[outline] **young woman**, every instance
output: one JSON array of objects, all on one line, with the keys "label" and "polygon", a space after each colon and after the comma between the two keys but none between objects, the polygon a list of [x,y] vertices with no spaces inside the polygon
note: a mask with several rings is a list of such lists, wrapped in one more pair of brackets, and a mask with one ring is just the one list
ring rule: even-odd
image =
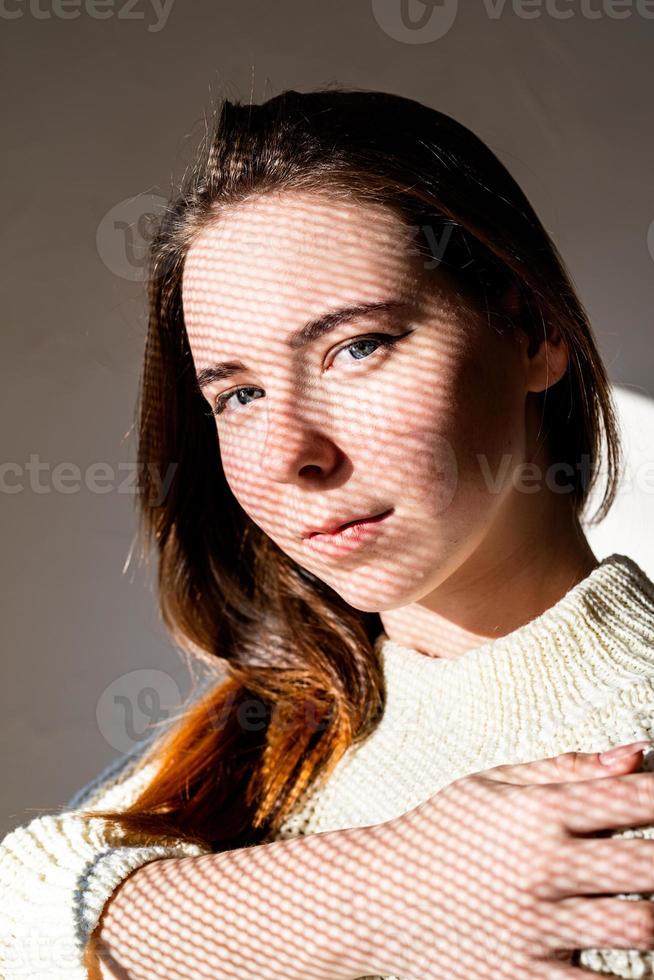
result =
[{"label": "young woman", "polygon": [[[143,541],[158,548],[161,613],[176,643],[228,676],[198,693],[172,725],[79,792],[61,815],[40,817],[4,839],[0,869],[10,902],[0,963],[8,980],[40,965],[44,976],[351,978],[369,974],[408,978],[575,978],[589,969],[624,977],[644,976],[654,944],[654,903],[636,893],[654,891],[650,841],[592,839],[648,836],[654,817],[654,785],[636,750],[608,769],[595,754],[611,745],[649,740],[654,719],[654,585],[627,555],[597,561],[582,531],[582,516],[604,458],[608,477],[596,520],[605,515],[616,492],[620,452],[609,385],[588,322],[553,244],[515,181],[482,141],[453,119],[408,99],[383,93],[330,89],[308,93],[289,91],[260,105],[222,104],[217,125],[167,211],[151,248],[149,325],[142,381],[139,448]],[[173,463],[174,478],[162,500],[156,478]]]}]

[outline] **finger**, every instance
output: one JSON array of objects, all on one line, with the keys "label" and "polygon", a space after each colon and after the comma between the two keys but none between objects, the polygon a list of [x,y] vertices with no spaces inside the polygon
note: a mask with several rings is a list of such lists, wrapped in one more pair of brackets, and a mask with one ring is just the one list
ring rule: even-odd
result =
[{"label": "finger", "polygon": [[526,763],[501,765],[485,771],[484,776],[497,781],[528,785],[560,782],[581,781],[613,776],[617,773],[631,772],[642,764],[642,748],[632,754],[620,758],[611,766],[606,766],[599,761],[599,753],[570,752]]},{"label": "finger", "polygon": [[560,964],[549,960],[537,962],[521,975],[526,980],[564,980],[581,980],[584,978],[588,979],[588,971],[566,964]]},{"label": "finger", "polygon": [[555,813],[570,833],[588,833],[611,829],[622,829],[654,823],[654,774],[650,772],[625,773],[618,776],[578,783],[558,784],[552,797],[551,804]]},{"label": "finger", "polygon": [[654,902],[646,899],[634,900],[623,898],[587,898],[575,897],[547,904],[547,910],[541,920],[539,941],[547,948],[558,949],[621,949],[651,952],[654,947]]},{"label": "finger", "polygon": [[[588,979],[588,971],[571,966],[561,965],[550,963],[543,963],[534,968],[536,970],[528,975],[536,980],[581,980],[584,978]],[[527,975],[525,973],[525,980]]]},{"label": "finger", "polygon": [[569,896],[592,895],[613,895],[633,892],[654,893],[654,841],[636,838],[621,839],[586,839],[574,838],[550,857],[546,866],[547,880],[537,887],[538,898],[556,900]]}]

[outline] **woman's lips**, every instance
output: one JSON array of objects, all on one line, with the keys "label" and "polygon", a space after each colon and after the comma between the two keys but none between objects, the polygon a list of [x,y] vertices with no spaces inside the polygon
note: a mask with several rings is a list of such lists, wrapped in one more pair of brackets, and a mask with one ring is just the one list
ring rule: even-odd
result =
[{"label": "woman's lips", "polygon": [[381,520],[390,513],[389,511],[385,511],[380,514],[358,518],[347,522],[332,531],[316,532],[321,534],[334,535],[339,533],[346,528],[358,524],[375,522]]},{"label": "woman's lips", "polygon": [[351,551],[363,545],[379,533],[384,523],[393,512],[393,507],[378,515],[349,522],[335,531],[315,533],[306,538],[307,547],[327,556],[337,556]]}]

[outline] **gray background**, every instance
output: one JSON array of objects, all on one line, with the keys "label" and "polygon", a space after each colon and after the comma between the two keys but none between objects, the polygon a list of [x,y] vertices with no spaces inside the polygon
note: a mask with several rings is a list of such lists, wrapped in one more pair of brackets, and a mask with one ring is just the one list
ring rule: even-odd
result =
[{"label": "gray background", "polygon": [[[301,90],[332,83],[397,92],[446,111],[472,128],[492,147],[521,184],[561,251],[591,317],[611,378],[629,391],[651,397],[654,356],[652,333],[653,286],[654,146],[651,124],[653,3],[613,9],[608,0],[521,6],[468,0],[460,5],[408,3],[414,26],[402,21],[400,0],[354,2],[174,0],[164,24],[149,0],[138,0],[129,13],[123,0],[100,9],[111,16],[100,20],[89,6],[56,6],[56,0],[6,0],[0,18],[4,104],[3,244],[2,460],[14,465],[4,482],[24,489],[2,492],[2,640],[0,834],[65,801],[106,763],[138,741],[146,723],[188,692],[189,672],[160,624],[150,577],[133,564],[123,573],[135,528],[134,493],[119,488],[134,457],[133,419],[145,324],[144,290],[138,256],[127,255],[125,236],[111,231],[117,214],[132,222],[146,195],[163,196],[192,153],[212,94],[259,100],[290,87]],[[88,485],[89,466],[100,461],[115,469],[108,493]],[[77,464],[82,478],[56,479],[53,470],[60,463]],[[26,469],[31,460],[46,465],[40,476]],[[456,15],[448,31],[443,30],[449,11]]]}]

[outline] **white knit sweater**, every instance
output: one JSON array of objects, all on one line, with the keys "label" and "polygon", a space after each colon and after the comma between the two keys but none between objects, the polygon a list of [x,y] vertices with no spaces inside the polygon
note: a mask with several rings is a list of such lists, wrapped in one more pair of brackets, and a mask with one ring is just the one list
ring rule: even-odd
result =
[{"label": "white knit sweater", "polygon": [[[391,641],[382,632],[375,645],[384,665],[387,699],[383,717],[369,739],[346,752],[321,792],[314,792],[281,828],[278,839],[387,821],[411,809],[457,778],[502,764],[526,762],[570,751],[594,752],[635,740],[654,738],[654,585],[631,558],[613,553],[545,613],[505,637],[489,641],[453,659],[432,658]],[[0,844],[0,977],[6,980],[87,980],[83,962],[84,946],[113,890],[133,869],[157,857],[200,855],[205,849],[182,843],[163,846],[156,841],[109,843],[102,820],[83,825],[76,810],[128,806],[152,777],[157,764],[138,765],[148,743],[140,743],[132,753],[117,760],[71,799],[62,813],[40,816],[9,833]],[[624,978],[654,977],[654,953],[617,950],[583,950],[580,962],[586,969]],[[613,832],[613,836],[654,836],[654,826]],[[648,749],[644,767],[654,769]]]}]

